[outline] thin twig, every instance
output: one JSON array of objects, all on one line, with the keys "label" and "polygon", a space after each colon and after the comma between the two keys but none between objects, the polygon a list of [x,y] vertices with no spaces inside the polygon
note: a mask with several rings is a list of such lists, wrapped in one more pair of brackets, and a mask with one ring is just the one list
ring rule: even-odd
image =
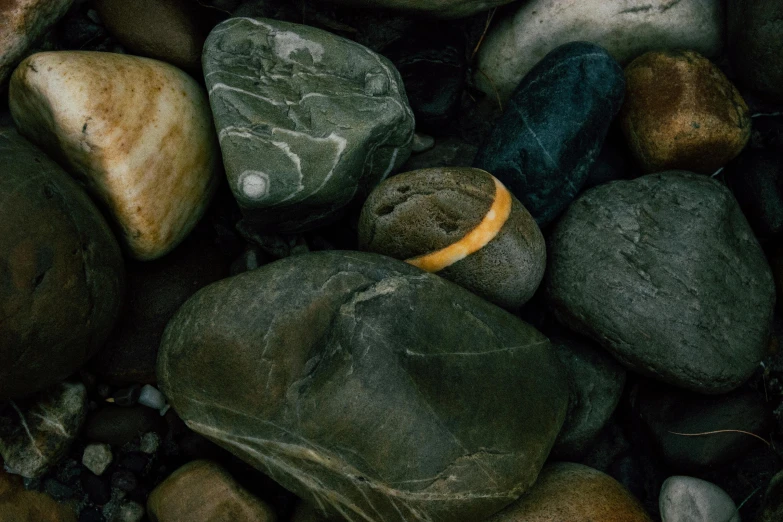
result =
[{"label": "thin twig", "polygon": [[759,436],[753,433],[741,430],[727,429],[729,430],[718,430],[700,433],[680,433],[669,431],[669,433],[682,436],[702,436],[723,433],[740,433],[744,434],[749,435],[761,441],[767,445],[767,446],[771,447],[771,443]]},{"label": "thin twig", "polygon": [[503,107],[499,93],[494,83],[490,77],[480,69],[477,69],[489,82],[496,96],[497,102],[499,106],[501,113],[503,112]]},{"label": "thin twig", "polygon": [[470,57],[470,62],[472,63],[474,58],[481,46],[484,40],[490,26],[493,18],[498,8],[496,7],[489,11],[485,27]]}]

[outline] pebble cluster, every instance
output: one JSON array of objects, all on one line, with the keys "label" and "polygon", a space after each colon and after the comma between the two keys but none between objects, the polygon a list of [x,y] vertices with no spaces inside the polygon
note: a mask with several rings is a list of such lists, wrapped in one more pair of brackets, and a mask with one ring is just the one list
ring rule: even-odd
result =
[{"label": "pebble cluster", "polygon": [[593,522],[780,522],[783,518],[783,317],[775,300],[783,291],[783,7],[779,0],[333,0],[10,0],[0,3],[0,485],[0,522]]}]

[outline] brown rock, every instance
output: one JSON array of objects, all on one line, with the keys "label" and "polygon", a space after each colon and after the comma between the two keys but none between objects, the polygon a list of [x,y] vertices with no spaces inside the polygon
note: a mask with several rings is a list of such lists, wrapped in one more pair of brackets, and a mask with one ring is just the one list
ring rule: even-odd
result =
[{"label": "brown rock", "polygon": [[192,0],[94,0],[94,5],[106,27],[113,36],[133,53],[167,62],[193,73],[201,74],[201,54],[203,45],[211,27],[217,23],[213,10],[206,9]]},{"label": "brown rock", "polygon": [[0,466],[0,522],[76,522],[76,515],[67,508],[53,500],[50,496],[40,492],[24,490],[21,477],[8,474]]},{"label": "brown rock", "polygon": [[119,313],[124,289],[124,267],[120,249],[103,217],[81,188],[56,164],[41,151],[22,138],[11,128],[2,125],[0,129],[0,164],[2,168],[0,179],[0,400],[36,392],[65,379],[95,353],[107,337]]},{"label": "brown rock", "polygon": [[568,463],[555,463],[545,467],[533,488],[516,502],[491,518],[488,522],[646,522],[652,521],[635,498],[618,482],[611,477],[597,470],[580,464]]},{"label": "brown rock", "polygon": [[152,522],[273,522],[276,517],[270,507],[247,491],[240,485],[220,466],[209,461],[200,460],[191,462],[180,468],[171,475],[152,492],[147,503],[147,510]]},{"label": "brown rock", "polygon": [[25,53],[47,29],[56,23],[69,9],[74,0],[1,0],[0,5],[0,84],[4,84],[18,62],[24,57]]},{"label": "brown rock", "polygon": [[646,52],[626,67],[626,99],[620,115],[621,125],[634,154],[646,172],[657,172],[670,169],[683,169],[710,175],[738,155],[750,138],[751,120],[747,105],[737,90],[717,67],[704,57],[693,51]]},{"label": "brown rock", "polygon": [[171,65],[145,58],[102,52],[63,51],[39,53],[26,59],[13,74],[10,86],[9,107],[20,133],[41,147],[87,185],[88,189],[109,211],[126,246],[133,257],[142,260],[155,259],[169,252],[186,237],[204,213],[218,181],[220,155],[206,94],[191,77]]},{"label": "brown rock", "polygon": [[[416,265],[452,281],[501,306],[513,309],[518,308],[533,295],[543,277],[546,261],[546,249],[543,237],[535,221],[525,207],[487,172],[475,168],[451,167],[419,170],[394,176],[377,187],[365,202],[359,222],[359,244],[362,249],[403,260],[414,260],[461,244],[465,248],[443,257],[445,267],[438,269],[421,265]],[[498,221],[482,235],[476,235],[479,225],[485,224],[491,210]],[[507,199],[506,214],[500,207],[501,191]]]}]

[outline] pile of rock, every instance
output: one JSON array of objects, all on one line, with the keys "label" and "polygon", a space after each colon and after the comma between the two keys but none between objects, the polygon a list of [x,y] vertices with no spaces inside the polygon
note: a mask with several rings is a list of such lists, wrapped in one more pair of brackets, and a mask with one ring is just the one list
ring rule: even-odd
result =
[{"label": "pile of rock", "polygon": [[779,520],[783,427],[783,316],[775,312],[776,290],[783,295],[783,64],[783,8],[779,1],[681,1],[338,0],[143,0],[11,0],[0,7],[0,89],[9,104],[0,110],[0,460],[0,521],[169,522],[362,520],[384,522],[622,521],[626,522]]}]

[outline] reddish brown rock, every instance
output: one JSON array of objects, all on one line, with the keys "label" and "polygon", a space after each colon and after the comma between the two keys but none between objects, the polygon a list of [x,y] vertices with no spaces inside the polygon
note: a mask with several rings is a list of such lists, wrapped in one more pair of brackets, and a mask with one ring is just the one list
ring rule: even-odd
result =
[{"label": "reddish brown rock", "polygon": [[4,84],[18,62],[35,42],[40,37],[66,13],[74,0],[1,0],[0,5],[0,84]]},{"label": "reddish brown rock", "polygon": [[201,53],[204,42],[211,28],[217,21],[214,16],[214,11],[204,8],[192,0],[94,0],[94,5],[107,29],[117,40],[133,53],[167,62],[193,73],[201,74]]},{"label": "reddish brown rock", "polygon": [[516,502],[490,519],[488,522],[588,522],[598,521],[605,522],[652,522],[639,503],[621,484],[611,477],[597,470],[583,465],[570,463],[555,463],[545,467],[533,488]]},{"label": "reddish brown rock", "polygon": [[148,499],[147,510],[152,522],[274,522],[276,518],[270,507],[243,488],[220,466],[210,461],[198,460],[185,465],[173,473],[152,492]]},{"label": "reddish brown rock", "polygon": [[645,53],[626,67],[626,97],[620,116],[621,124],[631,149],[645,171],[652,173],[672,169],[680,169],[709,174],[713,173],[739,154],[750,138],[751,120],[747,105],[737,90],[714,64],[694,51],[662,51]]},{"label": "reddish brown rock", "polygon": [[76,522],[75,514],[68,508],[56,502],[49,496],[43,493],[24,490],[21,477],[8,474],[2,468],[2,461],[0,461],[0,522]]}]

